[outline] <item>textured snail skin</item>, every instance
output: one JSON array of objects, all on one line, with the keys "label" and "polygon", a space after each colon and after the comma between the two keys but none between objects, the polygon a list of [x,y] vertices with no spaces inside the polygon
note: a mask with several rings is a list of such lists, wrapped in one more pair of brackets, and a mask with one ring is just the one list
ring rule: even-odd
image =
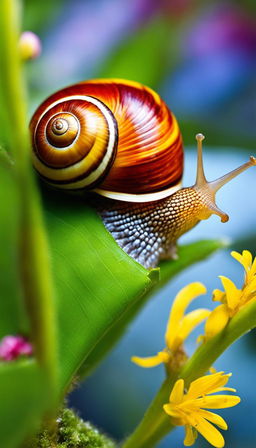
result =
[{"label": "textured snail skin", "polygon": [[158,201],[141,204],[129,203],[113,201],[105,202],[105,207],[100,211],[105,225],[116,241],[123,250],[146,268],[152,268],[156,266],[161,259],[177,258],[176,251],[176,242],[180,236],[195,226],[199,221],[201,216],[208,213],[207,206],[207,202],[195,189],[189,188],[183,188],[169,197]]}]

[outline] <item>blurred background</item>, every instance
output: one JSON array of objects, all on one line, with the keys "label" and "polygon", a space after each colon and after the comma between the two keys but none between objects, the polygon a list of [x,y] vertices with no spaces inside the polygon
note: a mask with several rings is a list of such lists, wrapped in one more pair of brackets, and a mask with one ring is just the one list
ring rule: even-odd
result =
[{"label": "blurred background", "polygon": [[[250,154],[256,155],[256,4],[254,0],[232,1],[168,0],[65,0],[45,1],[25,0],[24,30],[32,30],[40,36],[43,49],[40,59],[28,63],[26,69],[29,82],[29,97],[31,114],[40,102],[55,90],[82,80],[99,77],[119,77],[139,81],[157,90],[175,114],[182,130],[185,149],[184,185],[191,185],[195,179],[196,155],[194,137],[198,131],[206,134],[205,149],[206,172],[209,179],[217,177],[245,162]],[[129,360],[132,355],[144,356],[154,354],[163,348],[165,328],[172,300],[180,288],[192,281],[203,281],[209,290],[208,296],[198,300],[196,305],[210,306],[212,289],[220,287],[219,274],[229,276],[240,286],[243,278],[242,271],[237,262],[230,257],[228,249],[193,267],[181,274],[153,298],[129,329],[120,343],[99,367],[70,397],[70,405],[78,409],[82,417],[91,421],[117,440],[125,437],[139,421],[164,378],[162,367],[146,370],[133,365]],[[219,206],[230,215],[230,221],[223,225],[216,216],[201,224],[179,241],[183,243],[204,238],[221,238],[229,240],[233,250],[250,249],[255,256],[256,240],[256,171],[251,169],[223,189],[217,198]],[[225,436],[227,448],[254,448],[256,442],[255,417],[256,395],[254,384],[256,361],[256,334],[252,332],[234,345],[215,365],[217,369],[234,372],[230,384],[237,388],[242,401],[238,408],[223,411],[221,415],[228,420],[230,429]],[[160,448],[182,445],[183,429],[178,429],[159,444]],[[187,352],[192,352],[195,347],[196,334],[188,341]],[[196,447],[208,446],[199,438]]]}]

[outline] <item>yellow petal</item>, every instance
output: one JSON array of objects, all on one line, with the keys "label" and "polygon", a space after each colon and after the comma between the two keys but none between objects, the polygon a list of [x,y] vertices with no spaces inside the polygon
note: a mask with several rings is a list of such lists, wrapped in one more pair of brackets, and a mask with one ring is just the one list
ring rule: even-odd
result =
[{"label": "yellow petal", "polygon": [[250,269],[252,264],[252,255],[249,251],[245,250],[242,252],[242,256],[239,252],[233,251],[231,252],[231,256],[239,262],[244,268],[247,273]]},{"label": "yellow petal", "polygon": [[220,332],[224,329],[228,322],[230,317],[228,308],[226,304],[222,304],[218,306],[211,312],[211,313],[206,321],[205,326],[205,338],[206,340],[211,338]]},{"label": "yellow petal", "polygon": [[218,276],[221,280],[226,293],[226,298],[228,306],[230,309],[234,309],[239,303],[239,302],[241,295],[241,290],[239,290],[233,282],[228,278],[224,276]]},{"label": "yellow petal", "polygon": [[248,269],[251,269],[252,263],[252,256],[251,252],[247,250],[243,250],[242,255],[244,260],[248,267]]},{"label": "yellow petal", "polygon": [[206,294],[206,289],[204,285],[200,282],[196,282],[188,285],[179,291],[174,300],[169,317],[165,336],[166,342],[168,348],[172,349],[172,345],[174,341],[178,334],[180,323],[183,317],[185,311],[189,304],[197,297],[202,294]]},{"label": "yellow petal", "polygon": [[231,252],[231,255],[241,264],[242,264],[245,270],[246,274],[246,283],[249,283],[253,277],[256,273],[256,259],[255,257],[252,263],[252,254],[247,250],[242,251],[242,255],[235,251]]},{"label": "yellow petal", "polygon": [[170,359],[170,355],[166,352],[161,351],[163,352],[158,352],[158,354],[154,356],[150,357],[145,357],[145,358],[134,356],[130,360],[141,367],[148,368],[154,367],[162,363],[165,363],[169,361]]},{"label": "yellow petal", "polygon": [[173,404],[167,403],[169,404],[164,404],[163,407],[164,411],[170,416],[176,419],[178,418],[179,420],[180,416],[180,413],[176,406],[171,405]]},{"label": "yellow petal", "polygon": [[224,439],[220,432],[210,423],[202,417],[198,417],[198,422],[196,426],[196,430],[212,445],[217,448],[221,448],[224,447],[225,443]]},{"label": "yellow petal", "polygon": [[184,380],[182,379],[178,379],[180,380],[177,380],[171,392],[169,399],[170,403],[178,404],[182,402],[184,395]]},{"label": "yellow petal", "polygon": [[206,410],[200,409],[199,414],[200,412],[200,416],[201,416],[209,421],[214,424],[220,427],[221,429],[226,430],[228,429],[227,423],[225,421],[222,417],[217,414]]},{"label": "yellow petal", "polygon": [[218,301],[224,303],[225,303],[225,300],[226,296],[225,292],[222,291],[218,289],[214,289],[212,294],[213,294],[212,300],[214,301]]},{"label": "yellow petal", "polygon": [[248,299],[250,300],[255,293],[256,289],[256,276],[253,276],[246,286],[245,287],[242,292],[241,300],[240,301],[241,305],[247,303]]},{"label": "yellow petal", "polygon": [[256,285],[256,276],[253,276],[250,281],[248,286],[250,286],[250,291],[254,291],[253,290],[255,291]]},{"label": "yellow petal", "polygon": [[238,391],[234,388],[226,387],[219,387],[211,391],[211,393],[221,392],[224,391],[229,391],[234,392]]},{"label": "yellow petal", "polygon": [[255,257],[251,267],[250,274],[250,276],[254,276],[256,273],[256,257]]},{"label": "yellow petal", "polygon": [[211,311],[206,309],[198,309],[189,313],[182,319],[181,324],[178,335],[178,339],[179,339],[183,342],[196,327],[197,326],[210,315]]},{"label": "yellow petal", "polygon": [[235,406],[241,401],[240,397],[236,396],[228,395],[215,395],[217,396],[211,395],[213,396],[206,396],[202,398],[198,398],[196,401],[198,407],[202,408],[211,409],[222,409]]},{"label": "yellow petal", "polygon": [[198,433],[194,430],[193,429],[191,425],[185,425],[185,434],[184,445],[187,446],[192,446],[195,442],[197,434]]},{"label": "yellow petal", "polygon": [[231,375],[229,374],[224,374],[224,372],[219,372],[212,374],[203,376],[191,382],[188,392],[186,396],[188,400],[192,400],[193,399],[210,393],[218,387],[221,387],[225,385],[229,379]]}]

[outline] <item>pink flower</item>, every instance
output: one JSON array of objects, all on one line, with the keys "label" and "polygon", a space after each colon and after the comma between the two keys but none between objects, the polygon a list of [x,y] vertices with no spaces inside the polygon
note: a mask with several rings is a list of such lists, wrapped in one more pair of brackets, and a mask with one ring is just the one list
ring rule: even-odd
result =
[{"label": "pink flower", "polygon": [[18,358],[23,355],[28,356],[32,355],[33,351],[32,345],[23,337],[21,336],[16,336],[8,335],[3,338],[0,342],[0,359],[4,360],[5,361],[10,361]]}]

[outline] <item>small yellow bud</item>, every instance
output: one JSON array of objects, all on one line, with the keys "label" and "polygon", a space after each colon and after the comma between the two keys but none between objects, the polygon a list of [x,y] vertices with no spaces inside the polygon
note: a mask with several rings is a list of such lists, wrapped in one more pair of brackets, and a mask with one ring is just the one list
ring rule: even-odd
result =
[{"label": "small yellow bud", "polygon": [[26,31],[22,33],[22,34],[19,41],[19,45],[21,57],[22,60],[28,60],[37,58],[40,55],[41,51],[41,42],[38,36],[34,33],[30,31]]}]

